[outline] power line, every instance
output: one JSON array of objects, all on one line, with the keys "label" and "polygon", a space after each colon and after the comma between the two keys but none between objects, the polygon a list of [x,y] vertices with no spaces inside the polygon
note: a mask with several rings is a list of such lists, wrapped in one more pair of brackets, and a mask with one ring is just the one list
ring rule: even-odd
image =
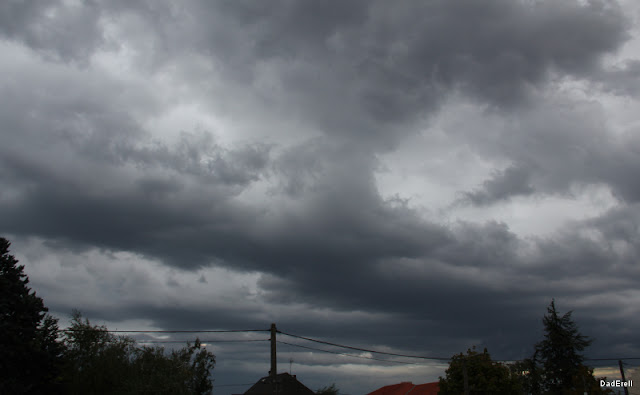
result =
[{"label": "power line", "polygon": [[324,352],[338,355],[342,355],[350,357],[365,359],[381,361],[393,363],[407,364],[414,365],[418,365],[417,363],[411,362],[399,361],[389,360],[377,358],[350,354],[333,351],[315,348],[296,344],[280,341],[276,342],[279,343],[291,346],[303,348],[311,350]]},{"label": "power line", "polygon": [[60,332],[76,332],[95,331],[113,333],[226,333],[249,332],[267,332],[270,330],[258,329],[250,329],[228,330],[111,330],[99,328],[79,328],[77,329],[61,329]]},{"label": "power line", "polygon": [[[286,332],[278,331],[278,333],[296,338],[337,347],[359,351],[375,353],[375,354],[421,359],[451,361],[451,357],[443,358],[445,357],[435,357],[403,354],[380,351],[351,346],[335,343],[325,341],[302,336],[291,334]],[[629,360],[640,360],[640,357],[626,357],[624,358],[585,358],[584,361],[606,361]],[[493,361],[500,362],[521,362],[524,360],[512,360],[514,359],[504,360],[492,359]],[[318,350],[322,352],[327,350]]]},{"label": "power line", "polygon": [[281,334],[310,341],[318,343],[323,344],[359,351],[368,352],[384,355],[396,356],[400,357],[433,360],[444,360],[448,361],[452,359],[449,357],[446,358],[442,357],[432,357],[413,355],[402,354],[386,352],[344,345],[324,341],[301,336],[279,331],[277,331]]},{"label": "power line", "polygon": [[[241,329],[219,330],[111,330],[104,328],[82,328],[68,329],[59,329],[59,332],[69,333],[78,332],[91,332],[96,331],[110,333],[164,333],[168,334],[191,333],[238,333],[261,332],[269,332],[269,329]],[[277,332],[284,335],[309,341],[341,348],[383,355],[430,360],[450,361],[452,357],[439,357],[394,353],[357,347],[334,343],[284,332],[278,330]],[[297,347],[312,349],[312,350],[367,359],[371,359],[394,363],[412,364],[413,363],[407,362],[371,358],[349,354],[341,353],[320,349],[316,349],[300,345],[283,342],[281,343]],[[584,361],[607,361],[630,360],[640,360],[640,357],[616,357],[614,358],[585,358]],[[258,342],[267,341],[269,340],[215,340],[200,341],[209,343]],[[136,339],[137,342],[142,344],[163,343],[182,343],[190,340],[175,341],[169,340],[155,340],[145,341]],[[497,362],[520,362],[524,360],[504,360],[492,359]]]},{"label": "power line", "polygon": [[[268,339],[258,339],[254,340],[200,340],[201,343],[232,343],[253,342],[265,342],[270,340]],[[192,340],[145,340],[137,340],[136,338],[136,343],[143,344],[169,343],[182,343],[189,342]]]}]

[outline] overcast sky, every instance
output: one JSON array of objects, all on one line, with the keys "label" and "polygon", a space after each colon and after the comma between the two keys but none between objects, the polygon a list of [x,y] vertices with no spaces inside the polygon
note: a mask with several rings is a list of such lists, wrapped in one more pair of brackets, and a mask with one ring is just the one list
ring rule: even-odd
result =
[{"label": "overcast sky", "polygon": [[[265,329],[274,321],[282,331],[349,345],[405,353],[449,357],[472,346],[487,347],[495,359],[527,358],[542,335],[542,318],[552,297],[561,313],[571,310],[583,333],[594,338],[588,357],[640,357],[640,100],[640,7],[636,1],[437,0],[392,2],[386,1],[12,1],[0,2],[0,234],[9,238],[35,289],[65,326],[72,308],[113,329]],[[361,394],[399,381],[428,382],[443,374],[446,362],[403,365],[316,352],[280,344],[279,370],[290,370],[312,389],[334,382],[348,394]],[[208,345],[217,354],[216,384],[252,383],[269,372],[268,342]],[[210,339],[266,339],[268,334],[204,336]],[[216,388],[216,394],[242,393],[247,386]],[[320,348],[327,347],[282,336],[282,341]]]}]

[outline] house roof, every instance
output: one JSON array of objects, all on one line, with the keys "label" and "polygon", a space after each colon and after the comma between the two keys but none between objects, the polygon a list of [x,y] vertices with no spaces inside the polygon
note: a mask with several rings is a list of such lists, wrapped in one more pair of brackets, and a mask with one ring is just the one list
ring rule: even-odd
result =
[{"label": "house roof", "polygon": [[[275,382],[278,387],[278,394],[283,395],[314,395],[313,391],[297,380],[296,376],[288,373],[281,373],[276,376]],[[273,394],[274,381],[271,376],[266,376],[261,379],[244,393],[244,395],[269,395]]]},{"label": "house roof", "polygon": [[437,395],[439,390],[439,383],[435,382],[417,385],[410,382],[402,382],[402,383],[390,385],[383,387],[368,394],[369,395]]}]

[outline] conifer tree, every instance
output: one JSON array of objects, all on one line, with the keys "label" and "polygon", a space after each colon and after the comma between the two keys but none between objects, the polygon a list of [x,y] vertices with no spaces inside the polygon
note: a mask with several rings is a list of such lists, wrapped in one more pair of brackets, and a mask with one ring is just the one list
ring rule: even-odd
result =
[{"label": "conifer tree", "polygon": [[63,349],[57,340],[58,330],[57,321],[52,317],[47,315],[48,310],[39,296],[28,287],[29,280],[22,265],[18,265],[18,260],[9,253],[10,241],[0,237],[0,394],[40,394],[56,392],[55,382],[59,363]]},{"label": "conifer tree", "polygon": [[547,309],[547,313],[543,318],[544,332],[544,339],[536,344],[534,357],[532,361],[534,364],[533,369],[539,373],[537,380],[541,380],[534,387],[539,388],[543,393],[555,395],[566,394],[581,394],[585,392],[594,393],[610,393],[606,390],[599,387],[593,374],[593,370],[584,365],[583,351],[591,344],[593,340],[579,332],[577,325],[572,319],[572,311],[561,316],[556,309],[555,303],[553,299]]}]

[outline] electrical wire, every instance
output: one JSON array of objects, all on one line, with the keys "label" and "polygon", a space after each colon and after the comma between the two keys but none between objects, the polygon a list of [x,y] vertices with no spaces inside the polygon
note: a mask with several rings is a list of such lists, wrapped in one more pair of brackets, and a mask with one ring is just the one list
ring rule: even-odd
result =
[{"label": "electrical wire", "polygon": [[371,357],[356,355],[327,350],[310,347],[291,343],[281,341],[277,341],[277,343],[283,344],[296,347],[317,351],[339,355],[343,355],[345,356],[364,359],[395,363],[413,365],[418,365],[417,363],[411,362],[399,361],[389,360]]},{"label": "electrical wire", "polygon": [[60,332],[74,332],[93,331],[97,330],[101,332],[116,333],[226,333],[249,332],[268,332],[268,329],[253,329],[231,330],[115,330],[88,328],[83,328],[79,329],[61,329]]},{"label": "electrical wire", "polygon": [[[431,360],[443,360],[450,361],[451,357],[446,358],[442,357],[435,357],[415,355],[401,354],[368,349],[324,341],[280,331],[277,332],[284,335],[309,341],[333,346],[353,350],[373,353],[383,355],[395,356],[407,358],[411,358]],[[622,358],[585,358],[584,361],[607,361],[630,360],[640,360],[640,357],[624,357]],[[521,362],[524,360],[504,360],[492,359],[493,361],[500,362],[505,362],[510,363]]]},{"label": "electrical wire", "polygon": [[[268,339],[261,339],[257,340],[198,340],[202,343],[232,343],[253,342],[265,342],[270,340]],[[194,340],[141,340],[135,339],[136,343],[143,344],[172,343],[182,343],[191,342]]]},{"label": "electrical wire", "polygon": [[432,357],[413,355],[402,354],[373,350],[350,346],[319,340],[297,335],[292,334],[284,332],[278,331],[278,333],[289,336],[306,340],[318,343],[323,344],[359,351],[368,352],[384,355],[403,357],[408,358],[412,358],[432,360],[444,360],[448,361],[452,358],[448,357]]},{"label": "electrical wire", "polygon": [[[60,329],[59,332],[68,333],[90,331],[96,331],[111,333],[164,333],[168,334],[189,333],[237,333],[260,332],[269,332],[271,329],[242,329],[220,330],[114,330],[89,328],[71,329]],[[330,342],[303,336],[293,334],[277,330],[277,333],[288,336],[317,343],[351,350],[365,352],[369,352],[375,354],[427,360],[450,361],[452,357],[443,357],[416,355],[395,353],[369,349]],[[308,347],[300,345],[278,341],[284,344],[324,352],[360,358],[377,360],[381,361],[394,363],[415,364],[410,362],[396,361],[358,356],[351,354],[342,353]],[[599,361],[640,360],[640,357],[618,357],[614,358],[585,358],[584,361]],[[248,340],[201,340],[201,343],[218,343],[263,342],[268,340]],[[151,340],[147,341],[139,340],[135,341],[142,344],[165,343],[180,343],[190,341],[188,340]],[[493,359],[494,361],[508,363],[521,362],[524,360],[505,360]]]}]

